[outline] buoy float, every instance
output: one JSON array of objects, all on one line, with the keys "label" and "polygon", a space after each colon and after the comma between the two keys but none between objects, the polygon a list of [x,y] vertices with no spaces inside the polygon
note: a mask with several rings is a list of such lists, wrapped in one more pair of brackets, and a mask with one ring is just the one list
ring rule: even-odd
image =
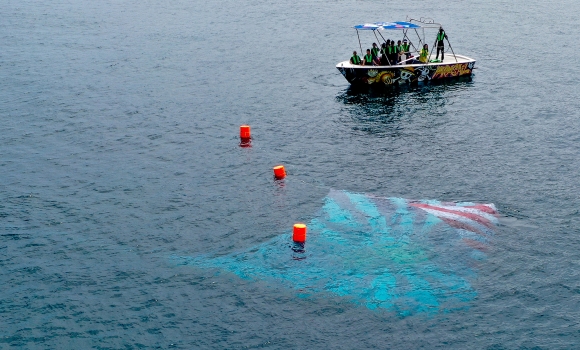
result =
[{"label": "buoy float", "polygon": [[243,140],[247,140],[251,138],[250,126],[248,125],[241,125],[240,128],[240,138]]},{"label": "buoy float", "polygon": [[241,125],[240,128],[240,139],[241,139],[240,143],[240,147],[247,148],[251,147],[251,139],[250,126],[248,125]]},{"label": "buoy float", "polygon": [[298,223],[293,225],[293,241],[299,243],[304,243],[306,239],[306,235],[307,227],[304,223]]},{"label": "buoy float", "polygon": [[278,165],[273,168],[275,178],[279,180],[283,179],[286,177],[286,173],[283,165]]}]

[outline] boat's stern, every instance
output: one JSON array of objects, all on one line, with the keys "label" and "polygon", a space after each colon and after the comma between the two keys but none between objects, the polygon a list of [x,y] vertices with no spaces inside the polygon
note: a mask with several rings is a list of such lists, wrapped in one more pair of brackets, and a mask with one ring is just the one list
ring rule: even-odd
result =
[{"label": "boat's stern", "polygon": [[361,68],[364,66],[354,65],[352,64],[348,61],[342,61],[344,62],[339,62],[336,66],[336,67],[339,71],[345,78],[348,82],[352,84],[356,82],[356,76],[357,78],[356,70]]}]

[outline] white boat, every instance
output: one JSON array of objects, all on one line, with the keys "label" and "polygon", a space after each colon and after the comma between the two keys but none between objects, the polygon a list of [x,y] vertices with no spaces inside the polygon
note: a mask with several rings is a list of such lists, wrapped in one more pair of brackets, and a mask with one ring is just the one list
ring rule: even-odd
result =
[{"label": "white boat", "polygon": [[[467,76],[471,76],[476,61],[472,58],[454,53],[449,40],[445,37],[451,52],[446,52],[443,60],[432,59],[434,55],[431,49],[426,62],[421,62],[417,59],[421,48],[425,43],[425,29],[440,29],[441,25],[431,20],[422,19],[418,20],[411,19],[403,22],[379,22],[369,23],[353,26],[356,29],[362,56],[363,52],[360,42],[359,30],[372,32],[379,43],[387,41],[380,31],[397,31],[392,33],[398,33],[402,34],[401,40],[406,40],[410,46],[405,59],[398,63],[382,60],[371,65],[364,65],[354,64],[349,60],[338,63],[336,67],[352,85],[371,84],[381,84],[386,85],[409,84]],[[413,31],[417,37],[417,47],[408,36]],[[435,50],[435,44],[430,48]],[[406,58],[409,54],[412,58]],[[380,40],[377,34],[382,38]]]}]

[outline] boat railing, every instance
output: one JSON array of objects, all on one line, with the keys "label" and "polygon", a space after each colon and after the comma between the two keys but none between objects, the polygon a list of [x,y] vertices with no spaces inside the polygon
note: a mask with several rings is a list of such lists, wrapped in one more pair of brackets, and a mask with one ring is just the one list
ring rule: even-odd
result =
[{"label": "boat railing", "polygon": [[413,22],[422,23],[420,24],[427,25],[432,25],[432,27],[440,27],[441,25],[441,23],[435,22],[434,19],[427,17],[420,17],[420,19],[417,19],[411,18],[407,16],[407,21],[412,23]]}]

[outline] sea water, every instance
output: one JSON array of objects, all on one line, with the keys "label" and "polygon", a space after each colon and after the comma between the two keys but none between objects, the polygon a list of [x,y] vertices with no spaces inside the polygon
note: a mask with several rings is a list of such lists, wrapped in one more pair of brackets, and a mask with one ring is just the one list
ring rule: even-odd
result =
[{"label": "sea water", "polygon": [[[143,1],[0,1],[0,114],[2,118],[0,172],[0,348],[48,349],[227,348],[575,348],[579,338],[580,303],[579,122],[576,1],[432,1],[387,3],[383,1]],[[399,313],[388,308],[371,308],[334,293],[303,293],[273,279],[246,279],[220,268],[176,263],[176,257],[219,259],[289,236],[294,222],[313,222],[331,191],[415,200],[494,203],[501,215],[490,248],[470,282],[471,293],[461,308],[439,313]],[[394,90],[361,92],[353,90],[334,66],[360,49],[353,24],[404,19],[430,17],[443,24],[455,52],[478,60],[472,80]],[[238,127],[246,123],[252,126],[252,148],[239,148]],[[284,163],[289,176],[283,181],[273,181],[272,166]],[[363,50],[377,40],[369,33],[360,33]]]}]

